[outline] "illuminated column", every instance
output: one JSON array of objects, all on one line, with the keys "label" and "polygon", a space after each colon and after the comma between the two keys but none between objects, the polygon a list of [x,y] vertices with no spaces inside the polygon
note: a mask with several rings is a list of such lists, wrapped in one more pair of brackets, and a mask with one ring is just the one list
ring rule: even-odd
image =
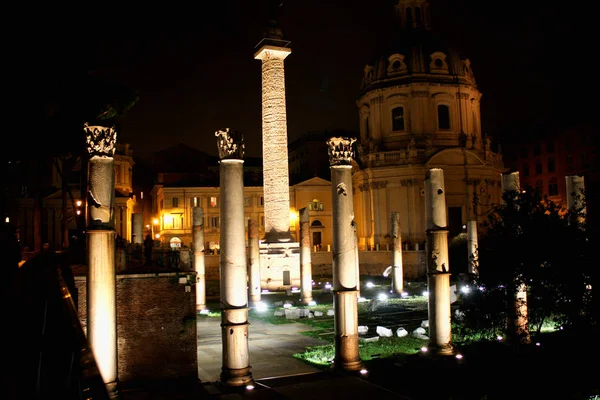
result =
[{"label": "illuminated column", "polygon": [[143,236],[143,213],[133,213],[132,216],[132,243],[135,245],[142,245],[144,237]]},{"label": "illuminated column", "polygon": [[307,304],[313,300],[312,295],[312,274],[311,251],[310,234],[309,211],[306,207],[299,210],[300,218],[299,216],[300,226],[300,267],[301,281],[302,303]]},{"label": "illuminated column", "polygon": [[193,214],[193,246],[194,268],[196,272],[196,310],[199,311],[206,309],[206,288],[205,265],[205,254],[204,231],[204,225],[203,227],[204,218],[203,209],[199,205],[199,198],[194,198],[194,206],[192,210]]},{"label": "illuminated column", "polygon": [[392,283],[393,287],[392,290],[394,294],[401,294],[403,291],[403,271],[402,248],[401,238],[400,219],[400,214],[397,212],[392,212],[391,220],[392,224],[393,251],[392,254]]},{"label": "illuminated column", "polygon": [[444,177],[443,170],[438,167],[427,170],[425,182],[425,202],[427,229],[426,233],[427,239],[427,266],[429,326],[430,342],[429,346],[439,355],[448,355],[453,353],[451,341],[451,314],[450,291],[450,279],[448,249],[448,237]]},{"label": "illuminated column", "polygon": [[116,233],[114,226],[114,156],[117,132],[111,127],[91,126],[86,124],[84,128],[89,156],[88,171],[88,195],[87,210],[88,214],[87,235],[87,256],[88,272],[86,280],[87,289],[87,336],[101,375],[111,397],[118,397],[116,297],[115,241]]},{"label": "illuminated column", "polygon": [[356,235],[353,206],[351,163],[353,151],[352,146],[355,138],[342,138],[336,137],[327,141],[331,173],[332,197],[333,247],[333,284],[334,306],[335,351],[334,368],[349,371],[357,371],[363,369],[363,364],[359,357],[358,318],[358,278],[356,268]]},{"label": "illuminated column", "polygon": [[284,70],[284,60],[291,52],[290,47],[282,47],[275,45],[265,44],[255,53],[254,58],[262,60],[262,138],[263,160],[264,207],[265,227],[265,242],[291,242],[290,229],[290,214],[287,135],[286,106]]},{"label": "illuminated column", "polygon": [[584,191],[585,187],[584,182],[584,177],[576,175],[566,176],[566,186],[567,208],[570,210],[579,214],[577,219],[580,223],[584,222],[585,218],[586,211],[584,203]]},{"label": "illuminated column", "polygon": [[[522,276],[513,276],[514,283],[507,288],[509,295],[514,298],[513,307],[508,307],[507,324],[507,335],[509,340],[513,340],[526,344],[531,342],[530,333],[528,327],[528,313],[527,286],[523,281]],[[521,192],[519,175],[519,171],[507,174],[502,174],[501,185],[504,202],[505,207],[518,207],[514,202],[518,199]],[[506,201],[507,199],[512,201]]]},{"label": "illuminated column", "polygon": [[221,228],[220,233],[220,294],[222,338],[222,359],[223,363],[220,380],[223,385],[234,387],[244,386],[254,382],[250,371],[248,343],[248,301],[244,211],[243,163],[244,146],[242,134],[227,129],[216,132],[220,163],[220,194],[222,201],[220,211]]},{"label": "illuminated column", "polygon": [[479,267],[477,249],[478,245],[477,226],[477,220],[468,220],[467,223],[467,237],[468,259],[468,270],[469,274],[474,275],[478,275],[478,265]]},{"label": "illuminated column", "polygon": [[250,284],[250,300],[255,304],[261,301],[261,289],[260,266],[259,232],[258,224],[256,220],[252,219],[248,219],[248,272]]}]

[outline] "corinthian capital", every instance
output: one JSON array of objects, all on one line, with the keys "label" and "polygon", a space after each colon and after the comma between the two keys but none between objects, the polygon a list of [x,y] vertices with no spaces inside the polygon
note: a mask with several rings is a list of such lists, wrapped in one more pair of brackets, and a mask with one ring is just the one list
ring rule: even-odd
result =
[{"label": "corinthian capital", "polygon": [[87,149],[90,156],[105,156],[112,157],[115,152],[115,147],[117,134],[115,129],[113,127],[95,126],[89,126],[86,122],[84,125],[84,131],[86,134],[86,139]]},{"label": "corinthian capital", "polygon": [[220,159],[243,159],[245,146],[243,136],[240,131],[230,130],[228,127],[223,130],[219,130],[214,133],[217,138],[217,145]]},{"label": "corinthian capital", "polygon": [[331,166],[340,165],[350,165],[352,160],[353,154],[352,144],[357,140],[354,138],[336,137],[332,137],[326,142],[328,146],[328,152],[330,164]]}]

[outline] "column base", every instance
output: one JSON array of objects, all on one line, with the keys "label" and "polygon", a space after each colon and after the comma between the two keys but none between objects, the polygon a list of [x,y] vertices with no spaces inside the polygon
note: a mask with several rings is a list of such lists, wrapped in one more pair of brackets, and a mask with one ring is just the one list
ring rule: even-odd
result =
[{"label": "column base", "polygon": [[207,309],[206,304],[197,304],[196,307],[196,311],[201,311]]},{"label": "column base", "polygon": [[432,345],[428,346],[428,349],[431,354],[438,356],[453,356],[455,353],[453,346],[450,344],[443,346],[438,346]]},{"label": "column base", "polygon": [[249,366],[244,368],[238,369],[234,369],[222,367],[222,371],[220,375],[219,385],[227,387],[242,387],[255,383],[251,373],[251,367]]},{"label": "column base", "polygon": [[251,295],[250,297],[250,301],[255,304],[261,302],[261,295]]},{"label": "column base", "polygon": [[114,381],[114,382],[105,383],[105,386],[110,400],[119,400],[121,399],[121,395],[119,389],[118,381]]},{"label": "column base", "polygon": [[301,303],[308,305],[311,301],[312,303],[313,299],[312,295],[308,296],[303,296],[301,301],[303,302]]}]

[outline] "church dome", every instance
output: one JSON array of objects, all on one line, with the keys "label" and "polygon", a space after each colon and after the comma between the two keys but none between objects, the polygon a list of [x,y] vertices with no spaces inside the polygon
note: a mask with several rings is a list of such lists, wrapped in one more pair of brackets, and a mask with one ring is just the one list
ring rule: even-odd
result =
[{"label": "church dome", "polygon": [[463,57],[440,36],[430,28],[429,5],[426,0],[399,0],[396,7],[399,29],[397,29],[393,37],[389,39],[389,43],[372,62],[365,66],[361,89],[361,94],[376,89],[392,86],[423,82],[445,84],[451,83],[471,86],[477,88],[469,59]]}]

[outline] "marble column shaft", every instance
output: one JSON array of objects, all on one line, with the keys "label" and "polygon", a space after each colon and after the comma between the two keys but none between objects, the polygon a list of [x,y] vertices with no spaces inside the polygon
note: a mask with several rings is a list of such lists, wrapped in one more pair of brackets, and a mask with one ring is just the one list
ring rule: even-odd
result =
[{"label": "marble column shaft", "polygon": [[143,229],[143,213],[133,213],[132,216],[132,243],[135,245],[142,245],[144,240]]},{"label": "marble column shaft", "polygon": [[247,385],[253,382],[250,371],[248,343],[248,300],[244,213],[243,170],[243,159],[229,159],[220,160],[220,191],[221,199],[220,218],[221,222],[220,239],[220,281],[222,344],[223,365],[220,380],[224,385],[234,387]]},{"label": "marble column shaft", "polygon": [[193,247],[194,267],[196,274],[196,310],[199,311],[206,309],[206,284],[205,253],[204,230],[204,215],[202,207],[195,206],[192,208],[193,218]]},{"label": "marble column shaft", "polygon": [[308,208],[305,207],[299,210],[300,234],[300,265],[301,283],[302,303],[307,304],[313,300],[312,293],[312,274],[311,251],[310,231],[309,212]]},{"label": "marble column shaft", "polygon": [[400,218],[400,213],[396,212],[392,212],[391,218],[393,246],[392,255],[392,291],[396,294],[401,294],[403,291],[403,270],[402,247],[401,235]]},{"label": "marble column shaft", "polygon": [[468,260],[468,270],[469,274],[476,275],[478,274],[478,269],[479,265],[478,260],[478,245],[477,220],[468,220],[467,223],[467,238]]},{"label": "marble column shaft", "polygon": [[448,249],[448,235],[446,215],[445,187],[443,169],[433,168],[426,172],[425,187],[426,216],[427,226],[427,275],[429,296],[428,301],[430,347],[439,354],[443,355],[452,354],[451,335],[451,324],[450,279]]},{"label": "marble column shaft", "polygon": [[250,299],[253,303],[257,303],[261,301],[261,289],[260,266],[259,230],[257,221],[253,219],[248,219],[248,269],[250,292]]}]

